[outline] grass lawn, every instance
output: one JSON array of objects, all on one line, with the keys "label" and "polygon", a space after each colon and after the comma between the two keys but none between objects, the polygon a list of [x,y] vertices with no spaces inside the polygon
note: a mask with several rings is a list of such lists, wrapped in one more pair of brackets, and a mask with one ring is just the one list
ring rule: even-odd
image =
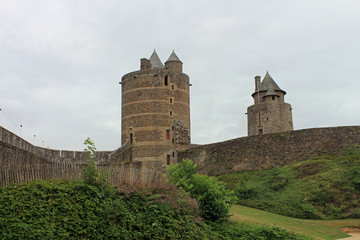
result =
[{"label": "grass lawn", "polygon": [[230,211],[231,216],[232,214],[231,220],[236,221],[253,223],[262,224],[279,227],[287,230],[291,232],[294,232],[314,237],[314,238],[321,239],[329,240],[343,238],[350,236],[340,231],[340,228],[348,226],[360,227],[360,219],[330,220],[309,220],[292,218],[255,209],[239,205],[233,205]]}]

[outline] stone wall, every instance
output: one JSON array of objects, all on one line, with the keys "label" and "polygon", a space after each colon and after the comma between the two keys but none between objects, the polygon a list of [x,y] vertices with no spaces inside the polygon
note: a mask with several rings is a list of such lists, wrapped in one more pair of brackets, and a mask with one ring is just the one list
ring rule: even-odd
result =
[{"label": "stone wall", "polygon": [[[153,161],[158,161],[163,165],[159,167],[165,169],[168,164],[177,162],[176,157],[177,145],[183,149],[190,144],[190,118],[189,77],[181,71],[182,67],[182,62],[169,63],[169,69],[165,68],[149,68],[146,59],[141,59],[141,70],[126,74],[122,78],[122,118],[121,141],[123,145],[126,142],[132,142],[132,157],[134,161],[141,161],[146,165],[152,164]],[[177,121],[182,123],[180,136],[175,125]],[[179,135],[181,142],[178,142]],[[184,137],[187,133],[188,138]]]},{"label": "stone wall", "polygon": [[[35,146],[4,128],[0,126],[0,141],[23,150],[27,151],[46,160],[51,162],[62,163],[86,163],[86,156],[84,151],[57,150],[39,147],[40,146]],[[108,161],[109,155],[113,151],[96,151],[97,155],[96,162]]]},{"label": "stone wall", "polygon": [[[39,179],[49,179],[56,180],[60,179],[77,180],[82,178],[82,174],[86,161],[85,152],[79,151],[68,151],[48,149],[35,146],[9,131],[0,126],[0,186],[5,186],[13,183],[26,182]],[[96,167],[109,173],[109,181],[113,184],[119,184],[122,182],[152,184],[164,181],[165,172],[155,163],[150,162],[146,163],[132,161],[132,145],[127,143],[112,152],[97,152]]]},{"label": "stone wall", "polygon": [[248,136],[259,135],[259,129],[262,129],[263,134],[276,133],[288,131],[293,130],[292,115],[291,105],[287,103],[282,102],[276,97],[274,101],[268,97],[266,102],[261,103],[250,106],[247,110],[248,122]]},{"label": "stone wall", "polygon": [[352,146],[360,146],[360,126],[352,126],[348,127],[318,128],[293,131],[281,133],[252,136],[234,139],[228,141],[195,147],[177,154],[179,160],[187,158],[193,160],[198,166],[198,171],[203,174],[218,175],[234,171],[255,170],[277,167],[305,160],[315,156],[326,155],[338,155],[346,149]]}]

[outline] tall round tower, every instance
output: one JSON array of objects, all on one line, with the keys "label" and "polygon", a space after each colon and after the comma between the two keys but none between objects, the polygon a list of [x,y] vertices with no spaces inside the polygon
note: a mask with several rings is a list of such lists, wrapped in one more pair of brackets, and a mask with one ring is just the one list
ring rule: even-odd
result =
[{"label": "tall round tower", "polygon": [[189,84],[189,77],[182,72],[182,63],[173,51],[168,60],[163,64],[154,49],[154,51],[149,60],[145,58],[141,59],[141,63],[140,70],[126,74],[122,78],[122,133],[121,138],[122,144],[129,143],[132,145],[132,160],[146,162],[161,162],[163,166],[176,161],[177,155],[177,150],[187,149],[190,145],[190,113]]},{"label": "tall round tower", "polygon": [[252,95],[254,100],[254,104],[247,108],[248,124],[248,136],[255,135],[259,135],[271,133],[275,133],[293,130],[292,111],[291,105],[284,102],[284,95],[287,93],[279,88],[279,87],[267,72],[262,82],[260,80],[260,76],[255,76],[255,91]]}]

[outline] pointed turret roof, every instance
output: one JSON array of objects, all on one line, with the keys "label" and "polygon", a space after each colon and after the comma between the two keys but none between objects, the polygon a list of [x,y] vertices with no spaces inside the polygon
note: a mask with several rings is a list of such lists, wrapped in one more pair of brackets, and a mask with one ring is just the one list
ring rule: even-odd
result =
[{"label": "pointed turret roof", "polygon": [[272,78],[267,71],[267,72],[262,82],[261,82],[259,91],[267,91],[266,95],[268,96],[271,95],[279,95],[274,92],[276,91],[282,91],[285,95],[286,93],[286,92],[279,88],[279,87]]},{"label": "pointed turret roof", "polygon": [[181,62],[177,55],[175,54],[174,49],[172,53],[166,62],[175,61]]},{"label": "pointed turret roof", "polygon": [[154,48],[154,51],[149,59],[150,60],[151,68],[165,68],[165,67],[161,61]]}]

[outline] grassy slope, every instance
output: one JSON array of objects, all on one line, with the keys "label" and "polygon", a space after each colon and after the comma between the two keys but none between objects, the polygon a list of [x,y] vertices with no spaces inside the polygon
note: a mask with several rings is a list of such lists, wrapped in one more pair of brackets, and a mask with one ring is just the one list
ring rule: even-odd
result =
[{"label": "grassy slope", "polygon": [[235,190],[239,198],[239,204],[248,206],[287,216],[300,218],[319,219],[360,218],[360,154],[356,151],[352,151],[340,157],[330,157],[328,156],[315,158],[310,160],[279,168],[266,170],[226,174],[218,177],[222,181],[226,184],[229,189]]},{"label": "grassy slope", "polygon": [[335,220],[311,220],[299,219],[291,218],[267,212],[260,210],[238,205],[234,205],[231,210],[232,215],[231,220],[238,222],[244,222],[263,224],[279,227],[287,230],[291,232],[295,232],[314,237],[328,240],[342,238],[349,236],[344,233],[340,231],[340,228],[347,226],[360,226],[360,221],[357,219]]}]

